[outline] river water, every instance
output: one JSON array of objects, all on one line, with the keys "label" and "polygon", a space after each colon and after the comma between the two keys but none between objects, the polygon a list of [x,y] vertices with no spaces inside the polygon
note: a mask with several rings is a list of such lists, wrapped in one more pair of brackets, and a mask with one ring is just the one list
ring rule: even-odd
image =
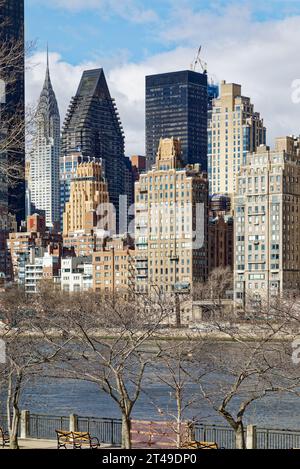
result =
[{"label": "river water", "polygon": [[[26,388],[22,400],[22,408],[29,410],[33,413],[65,416],[74,413],[83,416],[116,418],[121,417],[118,408],[114,401],[95,384],[81,381],[57,379],[39,379],[38,381],[29,383]],[[249,409],[245,420],[249,424],[254,424],[264,427],[271,427],[283,429],[300,429],[300,399],[290,395],[277,395],[273,394],[253,403]],[[176,412],[175,401],[169,387],[160,383],[146,383],[145,388],[146,394],[142,394],[134,409],[133,416],[138,419],[149,419],[153,420],[170,419]],[[223,419],[210,407],[208,403],[200,398],[187,409],[185,414],[186,418],[195,419],[207,423],[224,423]],[[198,391],[191,384],[188,390],[192,393]]]},{"label": "river water", "polygon": [[[109,418],[120,418],[120,413],[118,407],[114,401],[94,383],[77,380],[37,377],[28,381],[24,388],[20,407],[36,414],[46,414],[56,416],[66,416],[73,413],[81,416]],[[248,409],[245,420],[246,424],[255,424],[261,427],[300,430],[300,399],[290,394],[270,394],[260,400],[253,402]],[[137,419],[148,420],[168,420],[176,415],[176,405],[174,395],[169,386],[161,381],[164,376],[159,368],[155,374],[153,371],[146,373],[142,393],[134,408],[133,417]],[[186,385],[185,392],[185,401],[194,400],[187,408],[184,415],[185,419],[193,419],[205,423],[225,423],[224,419],[203,399],[198,386],[191,382]],[[232,360],[240,354],[240,349],[232,344],[227,344],[220,350],[227,360]],[[216,374],[209,378],[214,385],[224,379],[224,375]],[[232,403],[236,410],[239,403],[237,399]],[[210,343],[215,351],[218,346],[214,343]],[[4,400],[0,398],[3,406]]]}]

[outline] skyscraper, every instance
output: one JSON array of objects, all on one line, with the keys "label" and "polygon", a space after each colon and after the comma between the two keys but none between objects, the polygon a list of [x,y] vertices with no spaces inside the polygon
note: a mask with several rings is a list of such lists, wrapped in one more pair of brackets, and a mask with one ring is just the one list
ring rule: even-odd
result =
[{"label": "skyscraper", "polygon": [[0,209],[2,214],[9,212],[17,216],[18,223],[25,218],[25,135],[24,84],[24,0],[2,0],[0,6],[0,78],[5,84],[5,99],[1,99],[0,138]]},{"label": "skyscraper", "polygon": [[[182,163],[180,141],[173,139],[161,139],[155,166],[149,171],[140,175],[139,181],[135,183],[135,232],[136,254],[136,290],[142,292],[150,291],[152,286],[158,288],[163,292],[173,293],[182,289],[192,290],[193,282],[205,281],[207,277],[207,245],[208,185],[207,174],[202,172],[199,164],[191,165],[184,167]],[[201,231],[203,236],[201,243],[197,244],[194,240]],[[197,210],[198,206],[203,206],[203,219]]]},{"label": "skyscraper", "polygon": [[126,181],[125,173],[129,169],[124,154],[124,134],[114,99],[111,98],[103,70],[97,69],[84,72],[75,97],[73,97],[64,123],[62,137],[62,155],[65,156],[79,150],[84,158],[89,157],[97,160],[101,160],[108,185],[110,202],[113,203],[117,212],[117,220],[118,222],[119,202],[119,195],[128,195],[132,198],[132,194],[126,194],[126,189],[130,186]]},{"label": "skyscraper", "polygon": [[300,282],[300,233],[299,229],[300,199],[300,138],[286,137],[277,139],[275,149],[271,150],[266,146],[260,146],[255,153],[248,153],[246,162],[242,167],[238,176],[237,189],[235,200],[235,263],[234,270],[235,292],[235,301],[245,305],[256,299],[280,295],[285,291],[299,292]]},{"label": "skyscraper", "polygon": [[50,78],[48,54],[47,57],[47,65],[45,82],[41,93],[35,118],[35,136],[32,150],[30,156],[30,194],[32,210],[45,213],[46,225],[51,228],[57,226],[60,219],[60,198],[59,175],[60,139],[60,117],[57,102]]},{"label": "skyscraper", "polygon": [[210,190],[211,194],[227,194],[231,196],[236,192],[236,178],[241,165],[245,162],[247,153],[255,151],[258,146],[265,143],[266,139],[266,131],[259,113],[254,112],[254,107],[249,98],[241,95],[241,85],[233,84],[227,84],[224,80],[221,84],[221,90],[220,97],[213,101],[212,109],[209,111],[208,126],[208,172],[210,184]]},{"label": "skyscraper", "polygon": [[191,164],[200,163],[203,170],[207,170],[207,120],[208,94],[207,75],[192,71],[180,71],[178,72],[168,73],[150,76],[146,77],[146,145],[147,165],[149,170],[155,162],[159,144],[161,138],[177,138],[181,140],[182,156],[184,164]]},{"label": "skyscraper", "polygon": [[101,163],[92,162],[90,163],[82,163],[77,168],[76,175],[71,182],[70,200],[66,205],[64,215],[64,235],[68,235],[77,231],[91,233],[97,226],[97,207],[101,204],[106,204],[110,201],[107,189],[107,184],[103,176]]},{"label": "skyscraper", "polygon": [[210,111],[212,108],[213,104],[213,100],[218,98],[219,96],[219,85],[213,83],[209,83],[208,86],[208,110]]},{"label": "skyscraper", "polygon": [[78,167],[81,163],[95,161],[95,160],[88,157],[83,157],[80,151],[75,151],[61,157],[60,160],[60,216],[61,230],[63,230],[63,216],[66,204],[69,200],[70,196],[71,182],[74,177],[76,177],[76,172]]}]

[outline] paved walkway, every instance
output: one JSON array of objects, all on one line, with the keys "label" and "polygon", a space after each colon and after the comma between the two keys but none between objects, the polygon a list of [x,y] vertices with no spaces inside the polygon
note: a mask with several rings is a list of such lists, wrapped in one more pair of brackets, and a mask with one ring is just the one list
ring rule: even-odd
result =
[{"label": "paved walkway", "polygon": [[[31,439],[19,439],[19,443],[20,449],[56,449],[57,447],[57,442],[54,440]],[[8,445],[3,449],[9,449]]]}]

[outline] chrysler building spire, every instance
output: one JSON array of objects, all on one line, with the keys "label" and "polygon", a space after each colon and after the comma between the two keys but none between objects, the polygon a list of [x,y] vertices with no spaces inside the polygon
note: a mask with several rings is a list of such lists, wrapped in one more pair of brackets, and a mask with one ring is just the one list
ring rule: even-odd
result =
[{"label": "chrysler building spire", "polygon": [[46,217],[46,223],[49,228],[54,227],[59,221],[60,216],[59,189],[59,167],[60,145],[60,118],[58,106],[55,94],[52,85],[50,76],[48,44],[47,46],[46,74],[44,83],[37,108],[35,119],[35,134],[31,156],[31,184],[30,188],[32,211],[44,212]]}]

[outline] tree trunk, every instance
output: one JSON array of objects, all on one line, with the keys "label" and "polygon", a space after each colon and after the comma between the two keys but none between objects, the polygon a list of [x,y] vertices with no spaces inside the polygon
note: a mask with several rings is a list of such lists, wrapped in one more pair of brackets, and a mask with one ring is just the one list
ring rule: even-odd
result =
[{"label": "tree trunk", "polygon": [[177,413],[177,427],[176,431],[177,437],[177,448],[181,448],[182,444],[182,406],[181,389],[177,389],[176,392]]},{"label": "tree trunk", "polygon": [[[13,377],[11,373],[10,375],[8,385],[7,408],[8,426],[10,441],[10,449],[19,449],[18,438],[18,432],[20,420],[21,415],[19,407],[19,402],[21,389],[21,385],[23,376],[22,372],[18,372],[15,383],[13,383]],[[11,405],[12,407],[12,416],[11,413]]]},{"label": "tree trunk", "polygon": [[238,423],[236,428],[235,430],[236,448],[237,449],[246,449],[246,442],[245,437],[244,428],[242,423]]},{"label": "tree trunk", "polygon": [[131,449],[131,423],[130,419],[126,413],[123,413],[122,416],[122,449]]},{"label": "tree trunk", "polygon": [[10,449],[19,449],[18,438],[18,432],[20,420],[20,414],[19,410],[14,408],[11,426],[9,434],[10,434]]}]

